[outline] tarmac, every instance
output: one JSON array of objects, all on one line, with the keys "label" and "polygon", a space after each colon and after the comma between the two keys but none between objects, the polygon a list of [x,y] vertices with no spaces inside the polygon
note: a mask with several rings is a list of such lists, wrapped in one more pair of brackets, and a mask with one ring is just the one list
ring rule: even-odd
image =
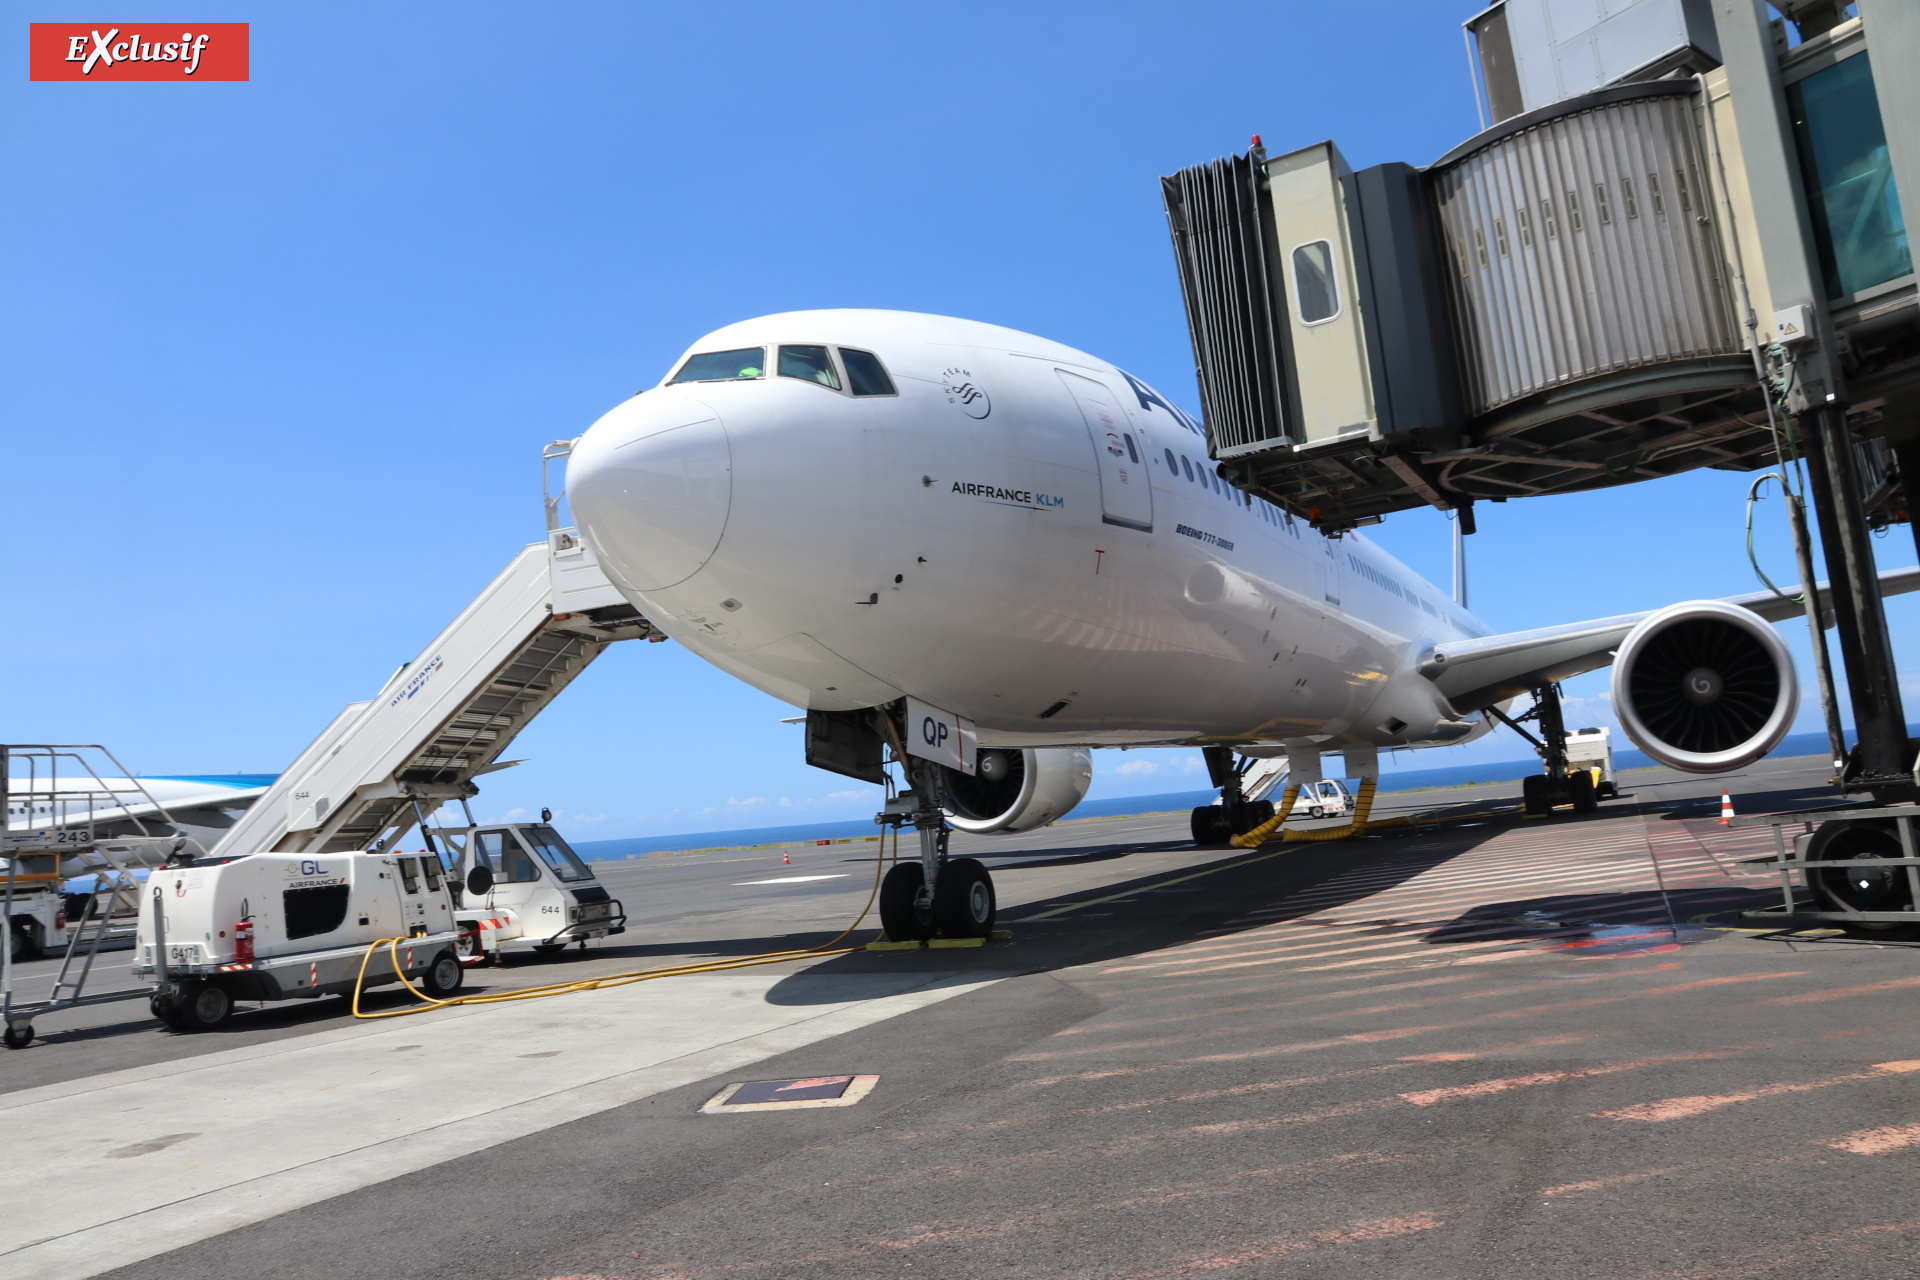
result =
[{"label": "tarmac", "polygon": [[[1765,929],[1738,912],[1779,902],[1778,875],[1740,861],[1772,851],[1768,830],[1718,825],[1721,786],[1744,814],[1830,805],[1826,762],[1801,757],[1709,779],[1636,769],[1595,816],[1485,814],[1518,786],[1383,795],[1374,816],[1446,810],[1464,820],[1334,842],[1194,850],[1182,815],[1063,822],[1038,833],[954,841],[992,866],[1010,942],[973,949],[862,952],[527,1001],[354,1022],[337,999],[250,1008],[214,1034],[158,1031],[140,1001],[45,1018],[34,1046],[0,1057],[0,1120],[17,1156],[0,1201],[0,1276],[27,1277],[504,1277],[533,1280],[948,1276],[1533,1278],[1912,1277],[1920,1273],[1919,946]],[[570,958],[470,971],[468,990],[496,989],[828,942],[858,914],[873,885],[875,845],[707,852],[597,866],[629,913],[629,933]],[[857,1103],[706,1115],[701,1107],[741,1081],[877,1076]],[[385,989],[368,1006],[384,1013],[408,1003]]]}]

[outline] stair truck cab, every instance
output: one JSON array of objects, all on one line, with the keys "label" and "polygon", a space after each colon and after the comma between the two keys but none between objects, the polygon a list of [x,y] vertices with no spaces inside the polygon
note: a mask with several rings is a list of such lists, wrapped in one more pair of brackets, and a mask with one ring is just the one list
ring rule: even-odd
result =
[{"label": "stair truck cab", "polygon": [[570,942],[584,948],[588,940],[624,933],[624,909],[550,824],[542,822],[430,829],[448,862],[448,878],[464,889],[454,915],[460,929],[459,954],[462,964],[478,965],[516,950],[552,957],[562,954]]},{"label": "stair truck cab", "polygon": [[[462,983],[452,896],[438,859],[378,852],[262,853],[224,858],[179,859],[151,873],[141,897],[133,974],[156,982],[150,1002],[155,1016],[178,1031],[204,1031],[227,1021],[236,1000],[275,1001],[353,992],[369,946],[383,939],[403,939],[395,950],[409,980],[435,999],[450,996]],[[397,981],[393,961],[384,948],[364,964],[367,987]]]}]

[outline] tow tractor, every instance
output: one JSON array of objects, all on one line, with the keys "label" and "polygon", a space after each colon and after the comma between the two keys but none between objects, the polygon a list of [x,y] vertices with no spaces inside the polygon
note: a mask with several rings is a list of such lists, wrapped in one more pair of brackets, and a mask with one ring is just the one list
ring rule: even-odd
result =
[{"label": "tow tractor", "polygon": [[453,883],[465,887],[454,915],[461,931],[457,951],[463,965],[497,962],[509,951],[527,950],[544,957],[557,957],[572,943],[584,949],[589,940],[624,933],[623,904],[612,897],[553,827],[544,822],[424,829],[429,843],[444,847],[437,855],[446,860]]}]

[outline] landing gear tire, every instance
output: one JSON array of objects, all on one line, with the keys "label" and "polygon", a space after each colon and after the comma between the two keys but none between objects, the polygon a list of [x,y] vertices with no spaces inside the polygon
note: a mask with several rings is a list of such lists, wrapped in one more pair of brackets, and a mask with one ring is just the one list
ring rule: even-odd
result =
[{"label": "landing gear tire", "polygon": [[1248,833],[1271,819],[1275,812],[1275,806],[1269,801],[1245,801],[1233,807],[1231,826],[1234,834],[1240,835]]},{"label": "landing gear tire", "polygon": [[[1820,910],[1911,912],[1916,908],[1905,868],[1891,867],[1881,871],[1872,867],[1858,866],[1825,870],[1808,868],[1805,875]],[[1895,823],[1891,821],[1829,821],[1817,829],[1807,848],[1807,862],[1903,857],[1902,847]],[[1902,941],[1920,939],[1920,924],[1872,921],[1850,922],[1835,922],[1849,936],[1876,941]]]},{"label": "landing gear tire", "polygon": [[1234,833],[1229,813],[1224,805],[1197,806],[1191,813],[1191,831],[1195,845],[1202,848],[1222,846],[1228,843]]},{"label": "landing gear tire", "polygon": [[31,1025],[18,1027],[10,1026],[5,1029],[4,1035],[0,1037],[7,1049],[11,1050],[22,1049],[28,1046],[34,1038],[35,1033]]},{"label": "landing gear tire", "polygon": [[1543,774],[1527,775],[1523,780],[1523,812],[1528,815],[1537,815],[1550,813],[1553,807],[1551,792],[1552,780]]},{"label": "landing gear tire", "polygon": [[422,977],[421,988],[432,999],[447,999],[454,995],[463,983],[464,969],[451,949],[445,949],[436,955]]},{"label": "landing gear tire", "polygon": [[921,941],[933,936],[932,910],[920,902],[924,879],[923,867],[917,862],[901,862],[888,872],[881,885],[879,906],[882,926],[887,938],[893,941]]},{"label": "landing gear tire", "polygon": [[232,999],[225,990],[213,984],[197,981],[184,981],[177,984],[174,993],[169,996],[155,998],[152,1002],[153,1011],[166,1025],[178,1032],[191,1033],[214,1029],[225,1023],[232,1014]]},{"label": "landing gear tire", "polygon": [[992,930],[997,912],[997,901],[990,876],[983,864],[973,858],[951,859],[942,870],[934,903],[934,911],[939,935],[950,938],[985,938]]},{"label": "landing gear tire", "polygon": [[1578,814],[1586,814],[1596,812],[1598,805],[1598,797],[1591,772],[1582,768],[1569,775],[1567,781],[1569,794],[1574,811]]}]

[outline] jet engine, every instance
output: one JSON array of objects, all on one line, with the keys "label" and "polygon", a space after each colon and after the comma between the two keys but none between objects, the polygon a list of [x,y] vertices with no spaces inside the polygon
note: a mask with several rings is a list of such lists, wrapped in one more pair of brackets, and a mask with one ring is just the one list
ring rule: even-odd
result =
[{"label": "jet engine", "polygon": [[1630,632],[1616,653],[1611,680],[1613,707],[1626,734],[1647,755],[1664,764],[1688,772],[1711,773],[1740,768],[1765,755],[1783,739],[1798,712],[1798,680],[1788,649],[1772,627],[1748,610],[1713,600],[1676,604],[1647,617]]},{"label": "jet engine", "polygon": [[1083,799],[1089,787],[1093,773],[1090,751],[1077,748],[1049,748],[1027,749],[985,748],[979,750],[975,774],[969,776],[943,766],[944,804],[954,829],[976,833],[1017,832],[1039,827],[1063,817]]}]

